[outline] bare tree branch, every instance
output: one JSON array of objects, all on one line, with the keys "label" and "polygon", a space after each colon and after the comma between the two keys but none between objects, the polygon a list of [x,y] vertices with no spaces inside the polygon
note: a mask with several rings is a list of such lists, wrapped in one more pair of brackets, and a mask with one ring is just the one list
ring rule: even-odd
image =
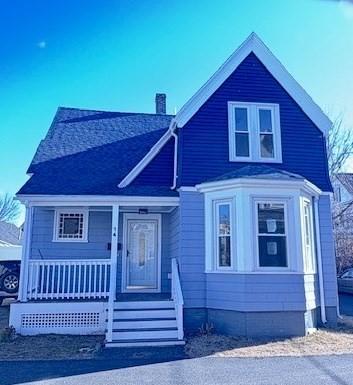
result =
[{"label": "bare tree branch", "polygon": [[347,160],[353,153],[353,134],[352,130],[344,129],[342,122],[342,115],[340,115],[335,119],[334,119],[332,127],[329,133],[327,144],[327,151],[329,167],[329,172],[331,179],[339,172],[341,172],[344,165]]},{"label": "bare tree branch", "polygon": [[[353,200],[349,201],[344,204],[333,200],[332,213],[336,254],[336,264],[339,274],[353,265]],[[349,157],[353,155],[353,131],[343,127],[342,120],[342,114],[333,120],[333,125],[329,133],[327,144],[327,151],[330,177],[332,182],[334,182],[337,174],[341,172]]]},{"label": "bare tree branch", "polygon": [[336,220],[340,218],[348,210],[353,206],[353,200],[349,202],[340,210],[334,210],[339,212],[333,214],[333,220]]},{"label": "bare tree branch", "polygon": [[0,196],[0,221],[11,222],[15,221],[18,217],[20,213],[20,207],[18,201],[15,200],[14,197],[9,194],[5,194],[2,196]]}]

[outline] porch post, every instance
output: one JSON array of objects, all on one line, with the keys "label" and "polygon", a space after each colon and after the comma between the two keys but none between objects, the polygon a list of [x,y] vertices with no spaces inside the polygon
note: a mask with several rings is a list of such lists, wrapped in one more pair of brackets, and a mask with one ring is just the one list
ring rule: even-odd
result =
[{"label": "porch post", "polygon": [[18,300],[21,302],[27,302],[28,273],[28,266],[31,247],[32,233],[33,211],[33,207],[27,204],[26,207],[25,220],[23,236],[22,251],[20,270],[20,278],[18,296]]},{"label": "porch post", "polygon": [[119,216],[119,205],[115,203],[112,207],[112,222],[111,245],[111,255],[110,278],[109,294],[108,311],[108,325],[107,342],[112,342],[112,337],[114,310],[114,302],[116,298],[116,289],[117,267],[118,238]]}]

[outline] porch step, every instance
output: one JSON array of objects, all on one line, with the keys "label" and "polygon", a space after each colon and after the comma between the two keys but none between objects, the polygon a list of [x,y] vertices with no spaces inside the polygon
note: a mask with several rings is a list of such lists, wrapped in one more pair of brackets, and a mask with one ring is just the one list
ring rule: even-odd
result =
[{"label": "porch step", "polygon": [[161,319],[170,318],[175,319],[175,309],[140,309],[138,310],[114,310],[114,320],[126,320],[149,319]]},{"label": "porch step", "polygon": [[113,330],[125,330],[132,329],[130,330],[139,329],[137,330],[146,329],[150,329],[173,328],[177,328],[177,323],[175,318],[173,319],[154,319],[144,320],[138,321],[140,320],[123,320],[125,321],[115,320],[113,322]]},{"label": "porch step", "polygon": [[119,346],[123,347],[136,346],[163,346],[184,344],[183,340],[178,340],[178,333],[176,315],[174,305],[174,301],[171,300],[159,301],[138,301],[114,302],[112,342],[106,344],[107,347],[115,347]]},{"label": "porch step", "polygon": [[115,302],[114,305],[114,310],[127,310],[131,309],[135,310],[140,309],[174,309],[174,302],[171,300],[166,300],[164,301],[139,301],[119,302]]},{"label": "porch step", "polygon": [[185,345],[185,341],[183,340],[173,339],[175,340],[169,339],[168,340],[160,339],[158,340],[154,339],[152,340],[137,340],[123,341],[119,340],[108,343],[107,342],[105,346],[108,348],[121,347],[145,347],[162,346],[166,346]]},{"label": "porch step", "polygon": [[164,330],[158,329],[156,330],[148,330],[120,331],[113,331],[113,341],[118,340],[138,340],[169,339],[177,339],[177,330]]}]

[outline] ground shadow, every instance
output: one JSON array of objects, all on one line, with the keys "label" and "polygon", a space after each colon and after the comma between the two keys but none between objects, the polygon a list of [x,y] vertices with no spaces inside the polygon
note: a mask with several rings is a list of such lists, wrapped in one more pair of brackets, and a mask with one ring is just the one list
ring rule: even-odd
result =
[{"label": "ground shadow", "polygon": [[63,378],[71,376],[94,373],[112,370],[174,361],[186,359],[183,346],[175,347],[135,348],[114,348],[104,349],[95,359],[79,360],[52,360],[30,361],[0,361],[0,373],[2,373],[0,380],[0,385],[10,385],[21,384],[29,382]]}]

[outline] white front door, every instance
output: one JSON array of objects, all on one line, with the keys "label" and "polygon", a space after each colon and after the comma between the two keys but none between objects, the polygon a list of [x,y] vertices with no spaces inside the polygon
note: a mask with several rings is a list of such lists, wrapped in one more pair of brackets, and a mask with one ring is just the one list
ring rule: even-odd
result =
[{"label": "white front door", "polygon": [[123,282],[122,292],[160,292],[160,229],[161,223],[159,214],[125,214],[124,219],[124,235],[123,258]]}]

